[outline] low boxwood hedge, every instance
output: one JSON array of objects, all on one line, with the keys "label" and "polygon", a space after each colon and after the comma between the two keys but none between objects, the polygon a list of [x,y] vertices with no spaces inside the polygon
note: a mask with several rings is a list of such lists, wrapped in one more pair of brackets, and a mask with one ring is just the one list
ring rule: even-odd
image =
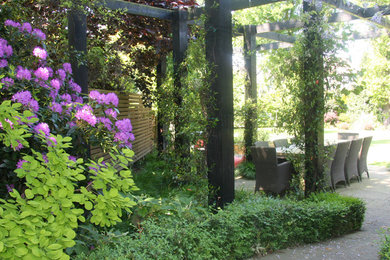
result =
[{"label": "low boxwood hedge", "polygon": [[[92,252],[88,259],[243,259],[259,253],[264,253],[287,247],[301,244],[321,241],[355,231],[360,229],[364,220],[365,206],[361,200],[354,198],[341,196],[335,193],[324,193],[315,195],[307,199],[300,201],[284,199],[267,198],[253,195],[243,200],[238,200],[216,214],[206,214],[194,216],[187,214],[180,216],[163,216],[155,220],[150,219],[144,222],[142,231],[123,238],[115,244],[101,247]],[[80,260],[85,256],[79,256]]]}]

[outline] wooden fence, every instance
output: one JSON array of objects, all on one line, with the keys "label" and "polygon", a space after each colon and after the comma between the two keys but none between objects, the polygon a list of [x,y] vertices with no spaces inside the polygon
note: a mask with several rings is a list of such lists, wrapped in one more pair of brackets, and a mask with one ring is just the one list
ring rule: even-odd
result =
[{"label": "wooden fence", "polygon": [[[116,93],[119,99],[118,109],[120,113],[118,116],[118,119],[130,118],[133,129],[133,133],[136,139],[132,143],[132,149],[135,154],[133,158],[134,162],[142,158],[146,155],[151,152],[154,146],[155,130],[155,120],[154,115],[152,110],[143,106],[141,95],[137,94],[126,94],[115,91],[102,90],[96,89],[101,93],[107,93],[112,92]],[[97,147],[91,147],[91,158],[98,158],[103,156],[105,159],[109,159],[109,155],[103,152],[101,148]]]}]

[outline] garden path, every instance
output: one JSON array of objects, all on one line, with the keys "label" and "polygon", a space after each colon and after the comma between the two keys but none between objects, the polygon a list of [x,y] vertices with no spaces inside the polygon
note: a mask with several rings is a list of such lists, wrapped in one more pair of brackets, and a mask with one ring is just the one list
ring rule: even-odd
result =
[{"label": "garden path", "polygon": [[[383,166],[377,166],[369,165],[370,174],[370,178],[364,177],[362,182],[354,182],[348,187],[338,187],[336,191],[341,194],[360,198],[366,202],[367,209],[364,222],[361,230],[341,237],[319,243],[303,245],[298,247],[281,250],[263,257],[259,256],[251,258],[253,260],[257,259],[272,260],[276,259],[289,260],[308,259],[315,260],[319,259],[334,260],[350,260],[361,259],[366,260],[379,259],[378,253],[379,251],[381,238],[383,237],[381,230],[390,226],[390,170]],[[254,181],[238,179],[236,182],[236,189],[247,189],[254,190]]]}]

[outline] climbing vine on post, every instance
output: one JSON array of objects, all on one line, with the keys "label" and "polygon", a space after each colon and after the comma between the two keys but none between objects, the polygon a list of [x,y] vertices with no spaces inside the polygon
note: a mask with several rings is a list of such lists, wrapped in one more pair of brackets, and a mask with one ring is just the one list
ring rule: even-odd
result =
[{"label": "climbing vine on post", "polygon": [[322,18],[316,8],[315,1],[303,1],[303,12],[309,16],[305,22],[304,35],[302,46],[305,51],[301,53],[299,58],[300,62],[300,68],[299,73],[301,88],[300,98],[304,106],[301,115],[302,117],[305,155],[304,159],[305,175],[305,194],[306,196],[313,192],[322,188],[323,170],[322,160],[323,155],[324,133],[323,129],[324,125],[324,73],[323,56],[324,48],[321,34],[323,29],[321,20]]},{"label": "climbing vine on post", "polygon": [[244,54],[246,75],[245,90],[245,104],[243,108],[245,120],[244,136],[245,150],[245,156],[247,161],[252,161],[252,157],[250,153],[250,146],[254,146],[255,139],[257,136],[257,100],[256,59],[256,26],[246,26],[244,29]]}]

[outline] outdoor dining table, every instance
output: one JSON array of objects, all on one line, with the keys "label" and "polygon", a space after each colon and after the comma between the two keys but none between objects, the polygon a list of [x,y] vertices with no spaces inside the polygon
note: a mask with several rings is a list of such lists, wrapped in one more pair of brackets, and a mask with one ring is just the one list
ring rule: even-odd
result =
[{"label": "outdoor dining table", "polygon": [[295,145],[291,145],[287,147],[277,147],[276,149],[276,153],[278,157],[284,157],[284,159],[287,155],[296,154],[303,154],[304,152],[304,151]]}]

